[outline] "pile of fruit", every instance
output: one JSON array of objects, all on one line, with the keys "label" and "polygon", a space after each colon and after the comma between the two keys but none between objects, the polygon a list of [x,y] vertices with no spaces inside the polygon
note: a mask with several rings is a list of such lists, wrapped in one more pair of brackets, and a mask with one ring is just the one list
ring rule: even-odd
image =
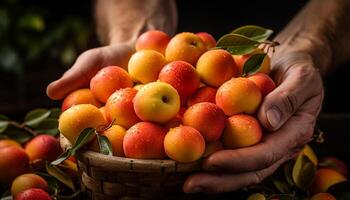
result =
[{"label": "pile of fruit", "polygon": [[[231,52],[219,46],[213,37],[207,33],[180,33],[171,38],[166,33],[154,30],[142,34],[136,42],[136,51],[130,58],[126,70],[118,66],[107,66],[101,69],[90,81],[90,88],[79,89],[69,94],[64,100],[62,106],[63,112],[59,120],[59,129],[61,133],[70,143],[75,144],[82,131],[86,128],[95,128],[98,135],[105,136],[109,142],[114,156],[124,156],[128,158],[149,159],[165,159],[169,158],[179,162],[193,162],[223,148],[232,149],[247,147],[257,144],[262,139],[263,131],[255,116],[260,104],[265,96],[275,88],[275,83],[268,75],[270,71],[270,58],[261,50],[254,47],[248,55],[231,55]],[[100,152],[100,137],[95,137],[89,145],[90,149]],[[254,56],[253,60],[248,59]]]}]

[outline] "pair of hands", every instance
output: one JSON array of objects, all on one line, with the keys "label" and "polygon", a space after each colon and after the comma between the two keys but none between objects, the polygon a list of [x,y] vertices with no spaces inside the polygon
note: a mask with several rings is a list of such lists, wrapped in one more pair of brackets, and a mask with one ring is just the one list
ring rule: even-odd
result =
[{"label": "pair of hands", "polygon": [[[188,193],[196,193],[200,192],[209,193],[219,193],[232,191],[247,186],[260,183],[265,178],[273,173],[280,165],[294,156],[303,145],[309,141],[312,136],[316,118],[321,109],[323,98],[323,89],[321,76],[315,67],[311,57],[305,53],[298,52],[282,53],[283,52],[272,55],[272,75],[277,87],[274,91],[267,95],[262,103],[258,112],[258,118],[260,122],[270,133],[265,134],[262,142],[254,146],[235,150],[223,150],[215,153],[210,156],[204,161],[203,168],[205,172],[198,173],[191,176],[187,179],[183,187],[184,191]],[[133,48],[129,44],[108,46],[89,50],[79,56],[75,63],[60,79],[53,82],[47,87],[47,93],[50,98],[58,100],[63,98],[70,92],[78,88],[87,87],[91,78],[95,75],[98,70],[108,65],[113,65],[126,66],[128,59],[133,52]]]}]

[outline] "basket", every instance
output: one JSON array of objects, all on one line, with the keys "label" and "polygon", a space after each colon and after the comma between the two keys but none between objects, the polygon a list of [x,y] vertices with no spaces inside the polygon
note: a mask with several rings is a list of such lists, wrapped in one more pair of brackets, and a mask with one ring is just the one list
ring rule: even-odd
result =
[{"label": "basket", "polygon": [[182,191],[182,186],[186,178],[195,171],[199,171],[201,167],[201,161],[190,163],[181,163],[171,160],[153,160],[131,159],[122,157],[108,156],[91,151],[82,151],[77,153],[79,171],[81,178],[82,185],[87,192],[88,198],[95,200],[140,199],[192,199],[189,195],[185,195]]}]

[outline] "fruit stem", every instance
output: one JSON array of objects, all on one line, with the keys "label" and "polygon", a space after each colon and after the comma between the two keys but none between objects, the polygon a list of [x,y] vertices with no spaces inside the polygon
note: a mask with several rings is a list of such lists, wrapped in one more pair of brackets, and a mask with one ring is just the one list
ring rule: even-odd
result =
[{"label": "fruit stem", "polygon": [[8,121],[9,124],[17,128],[23,129],[24,130],[31,134],[32,136],[36,136],[40,134],[39,133],[33,130],[24,124],[19,124],[18,122],[14,121]]}]

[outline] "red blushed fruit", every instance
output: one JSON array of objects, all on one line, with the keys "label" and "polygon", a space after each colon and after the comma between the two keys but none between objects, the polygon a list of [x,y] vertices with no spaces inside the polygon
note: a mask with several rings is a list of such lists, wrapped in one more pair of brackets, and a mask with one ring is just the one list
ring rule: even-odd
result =
[{"label": "red blushed fruit", "polygon": [[174,61],[164,66],[159,75],[159,80],[163,82],[167,83],[173,86],[177,91],[180,97],[181,103],[181,105],[186,105],[187,100],[199,87],[200,83],[200,79],[198,74],[197,73],[195,68],[190,64],[186,62],[182,61]]},{"label": "red blushed fruit", "polygon": [[59,141],[54,137],[49,135],[40,135],[35,137],[31,140],[25,145],[25,150],[28,156],[29,156],[30,162],[41,161],[46,161],[50,162],[56,159],[62,152]]},{"label": "red blushed fruit", "polygon": [[43,190],[41,189],[34,188],[26,190],[25,191],[17,195],[17,197],[13,200],[52,200],[52,198]]},{"label": "red blushed fruit", "polygon": [[318,169],[313,180],[310,188],[310,192],[313,194],[315,194],[327,191],[329,187],[336,184],[348,180],[342,174],[335,170],[328,168],[320,168],[322,169]]},{"label": "red blushed fruit", "polygon": [[126,134],[124,138],[123,145],[124,152],[126,157],[130,158],[149,159],[162,159],[166,157],[163,144],[164,138],[166,134],[167,130],[164,128],[154,123],[148,122],[139,122],[127,130]]},{"label": "red blushed fruit", "polygon": [[206,102],[202,102],[204,103],[199,103],[192,106],[187,109],[184,115],[183,120],[183,124],[187,126],[191,126],[200,132],[203,136],[206,142],[212,142],[219,139],[226,125],[227,119],[223,111],[216,105],[212,103]]},{"label": "red blushed fruit", "polygon": [[79,89],[72,92],[68,95],[65,98],[62,104],[62,108],[61,106],[62,112],[75,105],[80,104],[91,104],[96,106],[97,107],[101,107],[102,105],[94,96],[90,89],[87,88],[83,89]]},{"label": "red blushed fruit", "polygon": [[0,149],[2,148],[11,147],[9,146],[14,146],[21,147],[21,145],[17,142],[13,140],[9,139],[1,139],[0,142]]},{"label": "red blushed fruit", "polygon": [[13,179],[27,171],[29,166],[29,160],[28,156],[22,148],[14,146],[10,146],[12,147],[8,147],[0,149],[0,180],[0,184],[7,185],[11,183]]},{"label": "red blushed fruit", "polygon": [[117,91],[113,93],[107,101],[105,108],[106,108],[107,112],[107,117],[111,122],[114,118],[116,123],[126,128],[128,128],[141,121],[137,116],[134,109],[133,99],[136,96],[137,90],[133,88],[125,88]]},{"label": "red blushed fruit", "polygon": [[133,85],[132,79],[131,79],[129,75],[125,70],[120,67],[116,66],[109,66],[102,69],[91,79],[90,84],[90,88],[95,97],[100,101],[104,103],[105,103],[111,94],[117,90],[123,88],[132,87]]},{"label": "red blushed fruit", "polygon": [[346,164],[341,160],[335,157],[325,157],[320,160],[319,165],[321,167],[325,167],[333,169],[339,172],[345,176],[346,178],[348,175],[348,168]]},{"label": "red blushed fruit", "polygon": [[276,86],[274,82],[267,74],[263,73],[257,73],[248,77],[248,79],[249,79],[255,83],[259,88],[261,92],[262,96],[263,97],[264,97],[276,88]]},{"label": "red blushed fruit", "polygon": [[154,50],[163,54],[164,55],[165,54],[165,50],[170,40],[171,39],[169,35],[164,32],[157,30],[152,30],[144,33],[137,39],[136,44],[136,49],[137,51],[144,50]]},{"label": "red blushed fruit", "polygon": [[188,108],[189,107],[197,103],[206,102],[216,103],[215,102],[215,98],[217,90],[216,88],[207,86],[206,86],[199,88],[191,97],[188,101],[187,104]]},{"label": "red blushed fruit", "polygon": [[12,182],[11,189],[11,193],[13,197],[15,197],[22,192],[23,192],[28,189],[34,188],[38,188],[42,189],[46,191],[49,191],[49,186],[45,179],[44,180],[41,176],[31,173],[27,173],[29,174],[23,174],[19,176]]},{"label": "red blushed fruit", "polygon": [[208,50],[209,49],[212,48],[216,46],[216,41],[214,37],[210,34],[206,32],[200,32],[195,34],[198,35],[202,40],[206,46]]}]

